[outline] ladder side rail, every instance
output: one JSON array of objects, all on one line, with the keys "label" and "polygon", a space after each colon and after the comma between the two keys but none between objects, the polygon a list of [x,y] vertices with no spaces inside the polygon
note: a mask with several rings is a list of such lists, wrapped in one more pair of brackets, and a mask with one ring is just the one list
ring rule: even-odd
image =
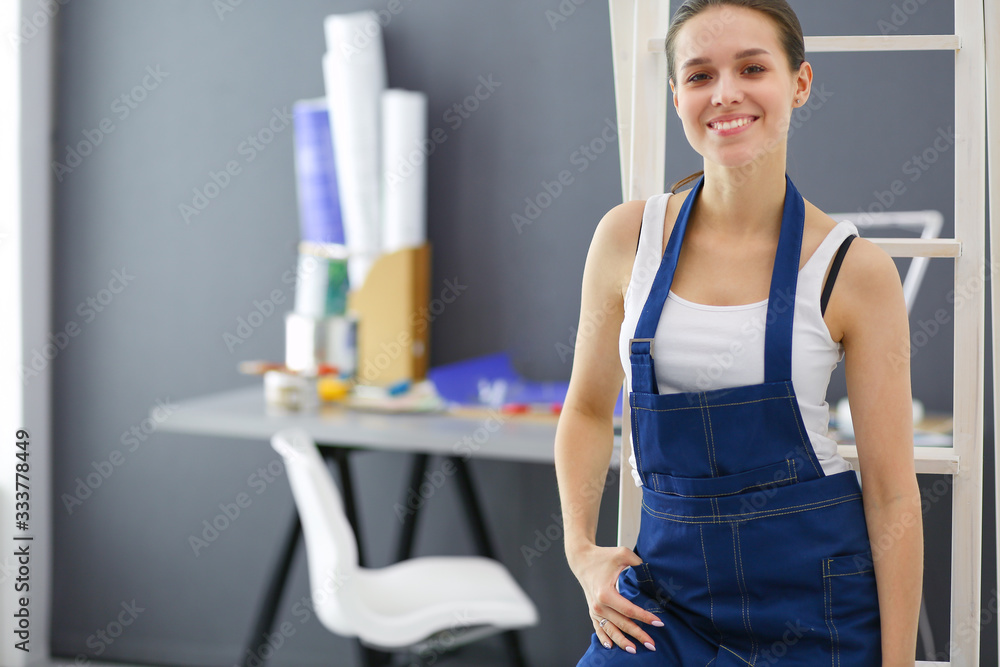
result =
[{"label": "ladder side rail", "polygon": [[[997,361],[1000,356],[1000,295],[997,288],[997,282],[1000,277],[1000,201],[1000,36],[1000,8],[996,2],[984,2],[984,31],[987,36],[985,45],[986,57],[987,133],[988,142],[990,219],[989,224],[992,326],[993,381],[994,405],[994,454],[997,450],[997,435],[1000,431],[1000,369]],[[1000,507],[1000,457],[995,456],[995,507]],[[996,516],[996,534],[998,553],[1000,553],[1000,511]],[[996,559],[997,577],[1000,582],[1000,559]]]},{"label": "ladder side rail", "polygon": [[[668,77],[665,54],[643,52],[636,48],[633,63],[631,137],[631,158],[628,193],[625,199],[645,199],[664,191],[666,143],[666,128]],[[641,503],[641,490],[634,484],[628,459],[631,452],[629,401],[623,400],[622,446],[620,457],[618,545],[633,547],[638,534]],[[635,6],[633,32],[634,45],[640,45],[656,34],[665,35],[670,16],[668,3],[637,2]],[[624,390],[626,400],[630,389],[626,386]]]},{"label": "ladder side rail", "polygon": [[636,0],[609,0],[614,86],[616,105],[622,196],[624,201],[628,201],[631,162],[632,134],[631,130],[632,112],[632,90],[633,62],[636,52],[634,37],[634,19]]},{"label": "ladder side rail", "polygon": [[953,479],[952,547],[951,662],[955,667],[978,667],[980,646],[982,519],[983,428],[985,324],[983,271],[985,258],[985,73],[984,9],[982,0],[955,0],[955,32],[962,37],[962,48],[955,53],[955,144],[954,151],[955,209],[954,214],[955,236],[962,244],[962,252],[955,262],[955,288],[962,301],[956,299],[954,317],[954,447],[962,462],[961,470]]}]

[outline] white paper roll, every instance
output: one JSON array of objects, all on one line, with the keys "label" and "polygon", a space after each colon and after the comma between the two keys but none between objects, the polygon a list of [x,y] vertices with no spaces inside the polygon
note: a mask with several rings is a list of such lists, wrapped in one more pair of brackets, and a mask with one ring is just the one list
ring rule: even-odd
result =
[{"label": "white paper roll", "polygon": [[352,289],[359,288],[381,249],[380,170],[380,136],[381,98],[387,79],[381,26],[374,11],[360,12],[327,16],[324,23],[328,51],[323,58],[323,69],[329,110],[346,244],[349,250],[348,271]]},{"label": "white paper roll", "polygon": [[383,171],[382,190],[382,250],[387,253],[408,247],[419,246],[426,241],[426,213],[427,151],[425,147],[427,136],[427,96],[423,92],[389,89],[382,93],[382,167]]},{"label": "white paper roll", "polygon": [[294,371],[308,371],[313,370],[322,362],[323,354],[323,333],[322,320],[317,318],[304,316],[294,312],[288,312],[285,319],[286,343],[285,366]]}]

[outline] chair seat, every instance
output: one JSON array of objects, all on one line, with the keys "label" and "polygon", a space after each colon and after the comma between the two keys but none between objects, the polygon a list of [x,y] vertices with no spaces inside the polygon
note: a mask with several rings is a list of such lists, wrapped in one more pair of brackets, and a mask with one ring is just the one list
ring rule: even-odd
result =
[{"label": "chair seat", "polygon": [[386,647],[404,647],[413,645],[443,630],[463,631],[472,627],[485,625],[505,629],[524,627],[537,623],[537,612],[535,606],[514,580],[504,566],[492,559],[477,556],[465,557],[436,556],[411,559],[379,569],[360,568],[345,587],[344,596],[353,598],[352,615],[356,615],[358,636],[365,642]]}]

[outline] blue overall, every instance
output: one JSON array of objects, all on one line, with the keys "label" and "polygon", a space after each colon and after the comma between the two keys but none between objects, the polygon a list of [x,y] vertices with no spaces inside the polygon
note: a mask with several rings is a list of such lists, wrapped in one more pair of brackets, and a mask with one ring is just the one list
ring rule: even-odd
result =
[{"label": "blue overall", "polygon": [[641,523],[635,551],[643,564],[623,570],[617,588],[626,599],[655,614],[665,626],[642,625],[655,642],[655,653],[630,637],[638,652],[635,656],[614,645],[606,650],[594,636],[578,666],[651,665],[734,667],[777,665],[784,667],[881,667],[880,620],[875,578],[859,482],[853,470],[825,475],[808,437],[791,381],[793,313],[804,222],[804,201],[786,174],[784,210],[768,300],[765,334],[765,382],[699,392],[659,394],[653,366],[653,337],[671,284],[689,216],[705,177],[700,178],[682,205],[630,344],[631,380],[630,404],[637,470],[643,483]]}]

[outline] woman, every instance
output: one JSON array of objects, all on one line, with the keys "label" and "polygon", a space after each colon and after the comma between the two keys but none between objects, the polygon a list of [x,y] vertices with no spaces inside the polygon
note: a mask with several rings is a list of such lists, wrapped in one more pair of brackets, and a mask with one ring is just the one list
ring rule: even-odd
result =
[{"label": "woman", "polygon": [[[908,321],[899,277],[890,256],[857,235],[851,222],[836,222],[801,197],[784,172],[791,111],[809,99],[813,73],[805,59],[801,26],[785,0],[687,0],[673,17],[666,43],[672,100],[691,146],[704,157],[704,169],[690,189],[621,204],[604,216],[594,233],[583,276],[581,324],[570,387],[556,436],[556,467],[564,518],[566,557],[585,594],[595,633],[580,665],[790,665],[864,667],[913,665],[921,590],[922,540],[920,501],[913,463],[909,366],[894,353],[909,348]],[[596,546],[597,514],[612,447],[613,406],[624,378],[627,382],[632,434],[632,475],[644,494],[637,548]],[[828,411],[825,395],[831,371],[844,358],[862,482],[827,435]]]}]

